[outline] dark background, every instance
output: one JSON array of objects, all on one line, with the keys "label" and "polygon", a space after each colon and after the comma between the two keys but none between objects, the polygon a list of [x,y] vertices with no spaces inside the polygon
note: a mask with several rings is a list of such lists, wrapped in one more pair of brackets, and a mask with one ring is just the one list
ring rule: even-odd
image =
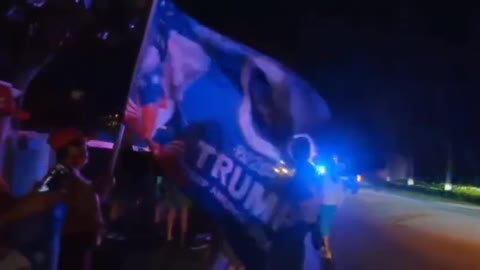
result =
[{"label": "dark background", "polygon": [[[180,7],[203,24],[274,57],[295,69],[314,85],[330,104],[334,118],[318,139],[322,147],[335,149],[341,155],[353,156],[364,168],[381,167],[390,154],[397,153],[414,160],[415,175],[437,180],[444,178],[447,160],[452,158],[455,180],[474,182],[479,175],[480,151],[478,121],[477,90],[480,85],[480,10],[477,4],[465,1],[445,2],[419,1],[269,1],[222,1],[206,0],[198,1],[176,0]],[[40,102],[57,91],[64,93],[66,88],[82,88],[95,97],[94,114],[108,114],[123,108],[124,100],[117,93],[127,90],[147,8],[136,0],[117,1],[97,0],[87,15],[73,11],[71,18],[89,18],[88,27],[71,27],[77,29],[60,49],[56,49],[56,57],[35,80],[28,91],[38,91],[30,106],[41,106],[47,102]],[[5,68],[2,76],[9,77],[14,69]],[[97,35],[109,31],[109,37],[104,40]],[[20,44],[25,34],[17,34]]]}]

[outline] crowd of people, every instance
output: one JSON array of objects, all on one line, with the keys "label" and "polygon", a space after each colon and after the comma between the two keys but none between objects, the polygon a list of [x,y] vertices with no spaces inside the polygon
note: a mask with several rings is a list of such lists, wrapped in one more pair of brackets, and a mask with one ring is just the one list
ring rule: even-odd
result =
[{"label": "crowd of people", "polygon": [[[113,186],[114,182],[113,177],[100,177],[97,181],[93,182],[87,179],[82,175],[81,171],[88,161],[88,153],[86,143],[81,133],[74,129],[66,129],[52,133],[48,141],[56,155],[57,165],[49,171],[47,175],[33,187],[32,192],[24,198],[15,199],[6,188],[1,195],[3,199],[11,202],[2,212],[0,220],[0,227],[3,234],[12,235],[12,228],[19,222],[40,215],[41,219],[36,221],[36,225],[45,229],[43,233],[47,235],[45,243],[37,243],[37,247],[32,252],[30,260],[33,269],[88,269],[95,247],[101,243],[101,237],[103,226],[103,219],[101,209],[101,203]],[[36,260],[31,260],[36,256]]]},{"label": "crowd of people", "polygon": [[[45,121],[46,128],[50,128],[57,114],[79,127],[85,122],[94,123],[100,108],[102,116],[106,111],[100,97],[106,97],[115,110],[123,106],[109,101],[125,99],[120,91],[104,92],[108,89],[121,89],[115,85],[127,64],[115,60],[128,58],[134,39],[140,44],[140,33],[145,32],[144,43],[137,59],[134,88],[130,93],[123,123],[135,138],[130,143],[149,147],[149,158],[160,170],[164,179],[161,193],[156,200],[138,193],[127,203],[123,193],[132,193],[128,186],[120,191],[112,176],[90,175],[81,173],[89,158],[86,143],[81,133],[73,128],[52,133],[48,142],[56,155],[56,165],[22,198],[13,197],[5,181],[0,192],[0,269],[10,269],[4,265],[18,263],[13,269],[65,270],[91,269],[93,254],[112,240],[125,240],[127,231],[142,231],[140,227],[125,226],[126,220],[138,219],[141,205],[156,204],[157,222],[166,224],[160,229],[166,242],[197,249],[207,246],[222,255],[218,261],[212,260],[213,268],[283,270],[302,269],[305,254],[304,239],[309,232],[313,232],[315,244],[327,260],[333,257],[329,234],[343,191],[333,163],[325,176],[318,175],[310,162],[311,143],[298,140],[291,154],[283,153],[285,145],[297,134],[306,134],[317,130],[331,117],[326,102],[306,83],[282,65],[199,24],[169,1],[159,1],[149,9],[146,1],[135,10],[151,9],[150,25],[140,31],[144,17],[135,15],[135,20],[114,8],[115,17],[97,13],[103,18],[89,27],[84,36],[67,30],[73,28],[62,24],[43,27],[34,19],[38,34],[56,31],[59,25],[65,28],[53,36],[71,37],[61,57],[55,57],[45,70],[52,70],[41,74],[60,74],[64,70],[73,77],[73,86],[66,79],[65,86],[41,86],[36,93],[34,87],[27,92],[23,104],[37,122]],[[33,223],[38,239],[29,239],[32,245],[25,249],[9,244],[9,238],[22,228],[16,224]],[[77,82],[87,82],[79,96],[58,94],[39,102],[38,98],[45,95],[45,88],[71,92],[70,87],[78,87]],[[275,176],[273,165],[280,160],[286,160],[296,173],[287,179]],[[57,8],[54,2],[31,7],[53,18],[50,11]],[[143,178],[125,166],[117,166],[130,172],[116,172],[117,178]],[[29,47],[54,50],[65,42],[50,42],[52,46],[39,46],[34,41]],[[99,57],[83,57],[85,47],[89,52],[95,47]],[[112,29],[105,30],[104,21],[118,21]],[[203,178],[204,186],[193,184],[193,178]],[[38,35],[29,33],[29,41]],[[153,190],[153,185],[142,183],[146,187]],[[86,67],[97,66],[98,72]],[[195,214],[202,212],[196,223]],[[14,11],[24,10],[19,5]],[[35,72],[43,69],[36,65]],[[30,53],[21,59],[29,59]],[[72,115],[62,115],[74,111]]]},{"label": "crowd of people", "polygon": [[[92,255],[95,249],[102,244],[102,239],[105,235],[105,224],[101,208],[102,203],[110,194],[115,182],[113,177],[102,176],[92,181],[85,179],[80,170],[88,163],[88,153],[86,143],[81,133],[73,129],[66,129],[50,134],[49,143],[56,155],[57,165],[49,171],[45,178],[33,187],[32,193],[23,198],[14,198],[6,181],[2,179],[0,183],[0,269],[10,270],[39,269],[79,270],[92,269]],[[309,146],[305,143],[299,143],[292,158],[296,171],[295,176],[284,185],[289,192],[285,195],[298,202],[304,218],[295,225],[278,231],[272,239],[268,254],[249,254],[250,257],[267,256],[265,269],[302,269],[304,257],[304,240],[308,232],[312,233],[313,245],[319,249],[320,256],[325,259],[333,259],[330,234],[337,210],[344,197],[343,185],[337,177],[334,162],[329,166],[330,172],[320,178],[308,158]],[[244,262],[245,256],[237,256],[243,252],[256,252],[249,248],[248,237],[243,235],[226,217],[210,228],[210,234],[198,234],[190,243],[193,249],[206,247],[214,237],[219,244],[218,250],[231,269],[252,269],[251,264]],[[179,243],[184,247],[188,236],[192,202],[170,181],[162,184],[162,200],[157,203],[157,212],[166,212],[166,241]],[[16,224],[35,216],[43,216],[38,224],[50,229],[44,231],[49,235],[46,242],[39,245],[32,254],[22,254],[9,245],[9,237]],[[120,203],[113,203],[110,212],[110,220],[116,220],[125,214]],[[178,220],[180,231],[179,240],[173,232]],[[231,235],[232,227],[235,232],[235,238]],[[43,254],[44,258],[39,260],[39,254]],[[212,263],[222,269],[218,262]]]},{"label": "crowd of people", "polygon": [[[122,222],[128,213],[123,199],[112,199],[111,193],[115,182],[113,176],[100,176],[93,181],[86,179],[81,171],[88,162],[89,156],[85,139],[79,131],[74,129],[64,129],[50,134],[48,142],[55,153],[57,164],[48,172],[46,176],[35,184],[29,194],[22,198],[15,198],[12,193],[8,182],[1,178],[0,183],[0,269],[4,270],[35,269],[44,270],[65,269],[92,269],[94,251],[102,245],[102,239],[111,239],[118,240],[122,238],[122,234],[115,234],[115,225],[118,221]],[[176,221],[180,219],[181,230],[180,239],[181,245],[185,244],[187,236],[190,202],[173,184],[166,183],[162,185],[161,199],[157,204],[157,210],[166,209],[167,230],[165,234],[168,242],[174,242],[174,228]],[[37,239],[32,239],[35,247],[21,253],[13,247],[11,240],[17,225],[33,218],[38,229],[45,237]],[[209,236],[200,233],[188,246],[194,249],[205,247]],[[110,206],[107,213],[102,212],[102,206],[108,198]],[[113,234],[106,232],[105,216],[111,226]]]}]

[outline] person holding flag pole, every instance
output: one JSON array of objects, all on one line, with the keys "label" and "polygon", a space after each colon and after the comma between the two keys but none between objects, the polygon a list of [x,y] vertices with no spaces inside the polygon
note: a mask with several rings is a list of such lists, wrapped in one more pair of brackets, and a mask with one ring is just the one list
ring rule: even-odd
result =
[{"label": "person holding flag pole", "polygon": [[[142,45],[142,59],[135,74],[135,86],[131,90],[126,112],[126,126],[148,144],[153,156],[164,171],[165,177],[175,182],[180,189],[217,221],[225,241],[231,264],[250,269],[286,270],[301,269],[303,262],[303,238],[305,231],[306,217],[312,205],[307,202],[310,198],[308,181],[301,177],[290,181],[295,188],[289,189],[275,173],[274,169],[280,160],[285,146],[294,135],[315,130],[329,118],[329,109],[317,92],[286,68],[272,59],[244,46],[235,46],[236,43],[203,28],[195,21],[174,7],[170,1],[159,1],[152,8],[155,12],[152,28],[149,23],[146,35],[148,41]],[[287,264],[275,263],[285,251],[280,247],[291,246],[295,251],[295,259]]]},{"label": "person holding flag pole", "polygon": [[[99,233],[101,229],[100,196],[105,197],[114,185],[114,173],[125,131],[125,126],[120,124],[109,169],[110,176],[105,178],[111,181],[103,181],[106,185],[101,185],[99,190],[80,175],[80,169],[88,162],[88,154],[85,141],[79,130],[70,128],[58,130],[50,135],[49,143],[55,152],[59,163],[47,175],[41,182],[40,186],[30,194],[16,202],[13,208],[0,216],[0,229],[5,229],[20,221],[40,214],[44,214],[56,207],[55,216],[64,216],[64,220],[60,221],[59,230],[63,230],[62,247],[59,251],[59,243],[53,244],[53,250],[46,256],[51,258],[51,264],[44,270],[73,270],[77,269],[82,270],[91,269],[91,250],[98,242]],[[131,81],[131,87],[134,84],[138,69],[144,46],[142,44]],[[146,31],[150,29],[153,16],[158,0],[153,0]],[[61,208],[62,204],[67,206],[66,215]],[[142,43],[146,43],[146,34]]]}]

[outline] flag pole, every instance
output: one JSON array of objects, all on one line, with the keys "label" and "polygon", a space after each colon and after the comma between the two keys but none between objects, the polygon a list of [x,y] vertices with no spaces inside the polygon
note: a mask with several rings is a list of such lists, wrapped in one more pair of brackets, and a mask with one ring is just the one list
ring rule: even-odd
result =
[{"label": "flag pole", "polygon": [[[148,36],[150,32],[151,27],[153,27],[153,21],[158,1],[160,0],[152,0],[149,14],[147,24],[145,28],[141,45],[136,61],[130,82],[129,87],[129,91],[127,97],[127,103],[135,84],[135,83],[144,53],[148,40]],[[116,140],[114,144],[112,156],[110,162],[109,175],[114,176],[115,169],[117,164],[118,158],[123,141],[124,136],[126,127],[123,120],[119,127]]]}]

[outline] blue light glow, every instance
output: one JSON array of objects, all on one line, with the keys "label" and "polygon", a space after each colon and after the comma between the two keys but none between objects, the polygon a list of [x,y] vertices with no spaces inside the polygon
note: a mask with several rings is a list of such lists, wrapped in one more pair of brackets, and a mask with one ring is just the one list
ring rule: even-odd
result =
[{"label": "blue light glow", "polygon": [[315,168],[317,171],[317,173],[321,175],[325,175],[326,173],[326,167],[322,165],[316,165]]}]

